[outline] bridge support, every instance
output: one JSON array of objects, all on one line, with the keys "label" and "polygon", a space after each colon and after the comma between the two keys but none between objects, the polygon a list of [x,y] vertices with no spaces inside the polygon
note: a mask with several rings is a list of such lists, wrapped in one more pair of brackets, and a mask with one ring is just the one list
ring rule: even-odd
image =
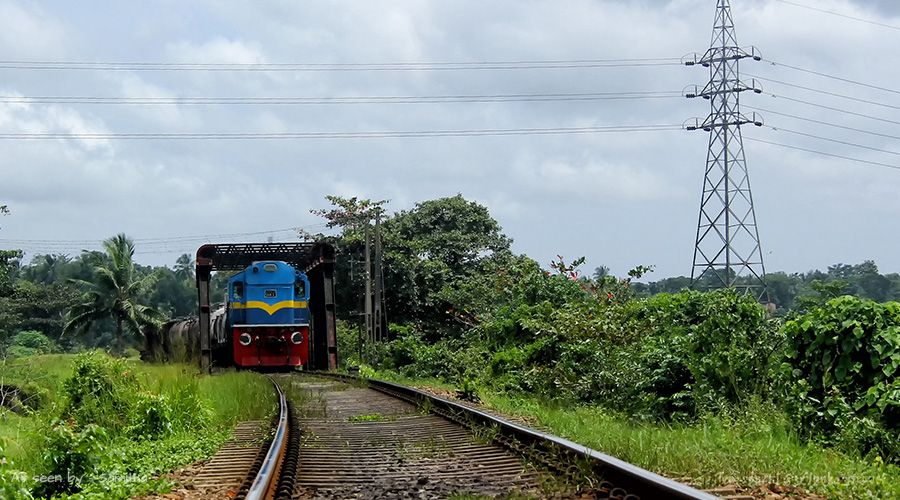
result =
[{"label": "bridge support", "polygon": [[200,354],[199,358],[201,370],[207,373],[211,371],[213,361],[212,357],[211,328],[210,320],[211,310],[209,284],[212,267],[212,261],[208,258],[202,258],[198,255],[196,263],[196,280],[198,293],[199,315],[199,334]]}]

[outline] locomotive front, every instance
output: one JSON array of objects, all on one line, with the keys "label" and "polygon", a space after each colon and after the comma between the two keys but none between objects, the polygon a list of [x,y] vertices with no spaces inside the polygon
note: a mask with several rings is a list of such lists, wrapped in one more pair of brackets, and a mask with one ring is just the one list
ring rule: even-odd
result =
[{"label": "locomotive front", "polygon": [[237,366],[259,368],[285,368],[305,366],[309,363],[309,337],[310,325],[309,296],[309,281],[306,275],[284,261],[259,261],[254,263],[228,280],[227,327],[231,335],[234,362]]}]

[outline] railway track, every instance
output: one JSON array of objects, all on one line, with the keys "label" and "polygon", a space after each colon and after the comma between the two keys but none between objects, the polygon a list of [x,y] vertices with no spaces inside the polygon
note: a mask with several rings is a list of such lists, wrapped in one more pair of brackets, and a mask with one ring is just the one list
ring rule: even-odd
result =
[{"label": "railway track", "polygon": [[717,497],[650,472],[572,442],[513,423],[495,415],[412,388],[377,380],[365,380],[331,373],[281,375],[273,379],[280,400],[271,437],[259,446],[251,467],[230,465],[231,471],[246,470],[243,482],[233,497],[251,499],[313,498],[318,499],[368,498],[445,498],[459,495],[525,498],[712,499]]}]

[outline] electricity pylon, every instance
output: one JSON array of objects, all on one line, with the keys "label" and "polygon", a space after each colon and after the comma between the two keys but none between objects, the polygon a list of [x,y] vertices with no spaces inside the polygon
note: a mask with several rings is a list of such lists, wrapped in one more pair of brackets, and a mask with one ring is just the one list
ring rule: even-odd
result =
[{"label": "electricity pylon", "polygon": [[697,120],[685,127],[689,130],[703,130],[709,132],[709,147],[697,229],[692,272],[692,288],[711,288],[734,287],[754,294],[759,300],[766,300],[765,271],[742,138],[741,127],[748,124],[763,125],[755,114],[749,118],[740,112],[740,94],[747,91],[762,93],[754,80],[749,86],[740,80],[739,61],[748,58],[762,60],[753,48],[746,49],[738,47],[729,0],[718,0],[711,45],[705,54],[689,56],[684,62],[688,66],[701,65],[710,69],[710,80],[702,89],[695,87],[684,94],[689,98],[702,97],[710,102],[711,113],[704,121]]}]

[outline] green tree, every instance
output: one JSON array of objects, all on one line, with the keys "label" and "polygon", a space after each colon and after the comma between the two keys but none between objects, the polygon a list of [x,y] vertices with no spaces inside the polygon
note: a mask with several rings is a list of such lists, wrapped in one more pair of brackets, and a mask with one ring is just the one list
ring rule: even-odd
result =
[{"label": "green tree", "polygon": [[491,253],[510,250],[511,240],[502,234],[499,223],[492,218],[487,208],[475,202],[469,201],[460,195],[417,203],[413,210],[400,212],[384,225],[396,239],[396,244],[409,254],[417,256],[423,260],[443,263],[453,274],[464,274],[468,270],[468,266],[475,263]]},{"label": "green tree", "polygon": [[356,197],[346,198],[327,194],[326,198],[332,205],[331,209],[312,210],[311,213],[326,218],[326,227],[331,228],[338,227],[342,229],[344,237],[356,236],[360,237],[366,225],[371,223],[377,215],[384,215],[385,211],[384,206],[389,200],[374,201],[367,199],[360,199]]},{"label": "green tree", "polygon": [[175,275],[182,280],[194,280],[194,261],[189,254],[186,253],[179,256],[174,267]]},{"label": "green tree", "polygon": [[72,260],[68,255],[58,254],[47,254],[37,256],[33,259],[31,265],[23,270],[23,278],[35,283],[48,284],[52,284],[63,281],[67,277],[68,265]]},{"label": "green tree", "polygon": [[803,313],[824,305],[830,300],[850,293],[850,283],[842,279],[836,279],[831,281],[819,280],[813,280],[809,285],[812,293],[801,296],[796,299],[796,310]]},{"label": "green tree", "polygon": [[139,299],[149,288],[153,280],[151,276],[139,277],[133,260],[134,244],[125,234],[119,234],[103,242],[109,262],[98,265],[94,268],[94,281],[77,281],[86,289],[79,303],[70,308],[63,334],[84,333],[96,322],[106,318],[111,318],[115,324],[116,349],[121,353],[124,349],[124,334],[126,329],[136,335],[140,335],[142,327],[153,323],[159,319],[159,313],[151,307],[139,303]]},{"label": "green tree", "polygon": [[13,287],[19,270],[19,261],[22,256],[22,252],[18,250],[0,250],[0,295],[7,295]]},{"label": "green tree", "polygon": [[[197,292],[193,280],[184,276],[184,273],[179,274],[179,270],[173,270],[166,267],[158,267],[149,272],[153,280],[153,286],[147,297],[148,304],[160,312],[172,317],[181,317],[196,313],[197,301]],[[213,301],[221,299],[220,295],[217,293],[213,295]]]},{"label": "green tree", "polygon": [[37,354],[47,354],[59,351],[59,347],[56,343],[41,332],[33,331],[22,331],[10,339],[9,346],[7,353],[14,357],[18,357]]},{"label": "green tree", "polygon": [[[392,323],[426,323],[430,325],[453,322],[452,314],[448,314],[450,306],[442,294],[442,290],[469,279],[482,271],[485,264],[493,255],[509,252],[510,240],[502,234],[500,226],[490,215],[486,207],[458,196],[420,202],[414,208],[391,215],[385,213],[385,201],[327,196],[332,208],[311,211],[326,219],[328,227],[342,229],[339,236],[330,238],[340,255],[336,267],[337,296],[340,303],[349,305],[339,310],[342,319],[356,321],[353,309],[361,310],[360,300],[364,283],[362,266],[364,242],[363,234],[365,226],[377,215],[381,215],[381,232],[383,244],[383,267],[386,307]],[[302,234],[306,239],[322,239],[326,236]]]},{"label": "green tree", "polygon": [[432,326],[455,323],[452,314],[448,314],[451,305],[445,300],[443,290],[467,281],[483,272],[485,263],[494,255],[510,252],[511,240],[502,234],[500,225],[484,206],[457,195],[418,203],[413,209],[397,213],[383,223],[384,255],[384,266],[387,307],[392,321],[425,323]]}]

